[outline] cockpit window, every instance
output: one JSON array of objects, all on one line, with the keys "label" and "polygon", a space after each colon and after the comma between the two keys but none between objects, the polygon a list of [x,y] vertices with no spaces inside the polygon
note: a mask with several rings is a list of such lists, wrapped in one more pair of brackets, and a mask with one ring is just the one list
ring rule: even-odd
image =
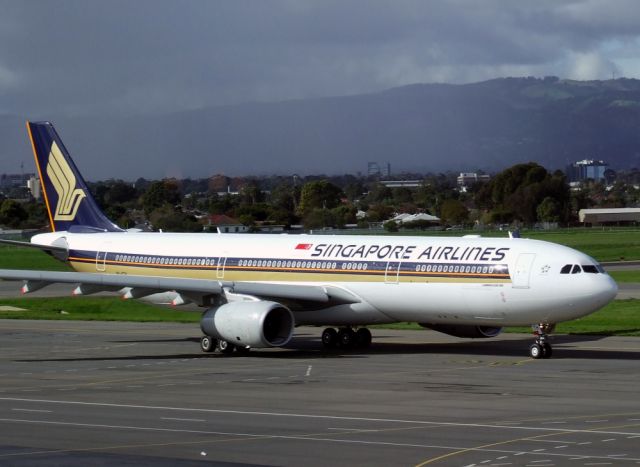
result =
[{"label": "cockpit window", "polygon": [[578,265],[574,265],[572,270],[572,274],[574,274],[581,273],[582,271],[581,267]]},{"label": "cockpit window", "polygon": [[594,265],[582,265],[582,270],[586,273],[591,273],[595,274],[599,273],[599,272],[598,268]]},{"label": "cockpit window", "polygon": [[573,266],[569,264],[564,266],[563,266],[560,272],[562,274],[569,274],[571,271],[572,267]]}]

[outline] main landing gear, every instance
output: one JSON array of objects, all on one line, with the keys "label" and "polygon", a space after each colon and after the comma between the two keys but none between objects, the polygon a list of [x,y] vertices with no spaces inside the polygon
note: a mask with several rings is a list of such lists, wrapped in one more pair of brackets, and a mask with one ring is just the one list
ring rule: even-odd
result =
[{"label": "main landing gear", "polygon": [[338,330],[331,328],[324,329],[321,338],[323,346],[327,349],[342,348],[340,349],[363,348],[367,348],[371,345],[372,337],[371,332],[366,328],[359,328],[356,330],[350,327],[343,327]]},{"label": "main landing gear", "polygon": [[249,352],[249,347],[243,347],[232,344],[227,341],[214,338],[206,335],[201,338],[201,350],[206,353],[211,353],[217,350],[222,354],[229,355],[235,352],[245,354]]},{"label": "main landing gear", "polygon": [[530,345],[529,352],[531,358],[538,359],[542,358],[547,359],[552,356],[552,347],[549,341],[549,337],[547,333],[553,332],[554,325],[543,323],[534,326],[534,334],[536,337],[534,344]]}]

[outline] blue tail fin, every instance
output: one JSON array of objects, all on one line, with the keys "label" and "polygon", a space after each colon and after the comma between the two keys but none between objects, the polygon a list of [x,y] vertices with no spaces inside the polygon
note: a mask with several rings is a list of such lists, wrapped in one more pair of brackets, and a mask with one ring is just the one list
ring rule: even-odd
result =
[{"label": "blue tail fin", "polygon": [[27,123],[27,127],[30,138],[48,212],[52,231],[75,231],[79,232],[112,231],[123,231],[119,227],[109,220],[100,209],[88,189],[82,177],[52,124],[48,122]]}]

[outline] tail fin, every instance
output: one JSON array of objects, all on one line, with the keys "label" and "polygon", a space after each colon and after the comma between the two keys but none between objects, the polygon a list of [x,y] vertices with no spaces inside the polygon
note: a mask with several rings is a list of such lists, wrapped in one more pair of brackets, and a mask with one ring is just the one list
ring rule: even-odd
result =
[{"label": "tail fin", "polygon": [[53,231],[71,231],[84,232],[107,231],[123,231],[119,227],[109,220],[100,209],[88,189],[82,177],[52,124],[48,122],[27,122],[27,128],[30,138],[48,212]]}]

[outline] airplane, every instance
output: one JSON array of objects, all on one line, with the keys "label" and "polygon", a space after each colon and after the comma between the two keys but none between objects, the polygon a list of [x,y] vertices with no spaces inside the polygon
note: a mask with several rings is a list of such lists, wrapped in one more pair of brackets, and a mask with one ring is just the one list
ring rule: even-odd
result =
[{"label": "airplane", "polygon": [[535,339],[529,348],[530,358],[550,358],[553,352],[548,338],[557,323],[582,317],[600,309],[616,297],[617,284],[593,258],[573,249],[553,243],[521,238],[483,238],[473,234],[460,237],[301,235],[142,232],[123,230],[107,218],[98,206],[53,125],[48,122],[26,122],[52,231],[33,236],[30,242],[2,241],[40,249],[69,264],[76,272],[0,270],[0,279],[25,281],[21,292],[28,293],[54,283],[75,284],[74,296],[116,290],[124,299],[142,299],[158,304],[182,305],[189,303],[202,307],[200,348],[205,352],[219,351],[224,354],[287,345],[298,325],[328,326],[320,334],[324,348],[367,348],[373,339],[368,325],[412,321],[426,328],[459,337],[494,338],[507,326],[533,326]]}]

